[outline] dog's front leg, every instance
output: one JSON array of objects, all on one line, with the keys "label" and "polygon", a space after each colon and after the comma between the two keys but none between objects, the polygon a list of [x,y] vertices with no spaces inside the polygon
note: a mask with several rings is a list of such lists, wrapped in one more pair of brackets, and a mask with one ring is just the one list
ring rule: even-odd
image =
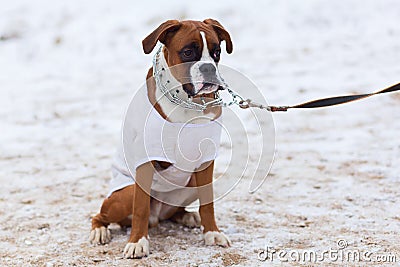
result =
[{"label": "dog's front leg", "polygon": [[133,202],[132,225],[129,241],[124,250],[124,258],[140,258],[149,255],[148,227],[148,223],[150,211],[150,193],[154,170],[152,163],[148,162],[138,167],[136,171]]},{"label": "dog's front leg", "polygon": [[203,230],[205,243],[207,245],[217,245],[225,247],[229,247],[231,243],[228,237],[219,230],[215,221],[214,211],[213,196],[213,184],[212,186],[213,177],[214,161],[202,165],[199,171],[195,173],[196,180],[196,184],[198,188],[200,207],[199,211],[201,219],[201,223],[205,230]]}]

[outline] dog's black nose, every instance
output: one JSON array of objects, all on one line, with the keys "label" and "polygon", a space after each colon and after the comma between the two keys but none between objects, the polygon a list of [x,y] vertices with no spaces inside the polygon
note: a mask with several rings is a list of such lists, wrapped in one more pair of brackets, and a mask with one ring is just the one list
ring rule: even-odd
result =
[{"label": "dog's black nose", "polygon": [[209,63],[206,63],[202,64],[199,68],[200,72],[207,76],[214,75],[216,72],[216,68],[213,64]]}]

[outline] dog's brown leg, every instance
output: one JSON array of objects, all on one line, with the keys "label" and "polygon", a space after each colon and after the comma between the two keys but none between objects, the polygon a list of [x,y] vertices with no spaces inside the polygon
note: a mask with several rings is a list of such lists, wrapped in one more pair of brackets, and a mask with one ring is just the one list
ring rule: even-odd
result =
[{"label": "dog's brown leg", "polygon": [[111,238],[110,233],[107,227],[110,223],[119,223],[124,221],[128,216],[132,214],[133,185],[124,188],[115,192],[108,198],[104,200],[99,214],[92,218],[92,228],[90,236],[90,242],[94,244],[105,244],[109,242]]},{"label": "dog's brown leg", "polygon": [[149,162],[138,167],[136,171],[133,200],[132,228],[128,244],[125,246],[124,255],[127,258],[140,258],[149,255],[148,228],[148,224],[150,212],[150,193],[154,172],[153,163]]},{"label": "dog's brown leg", "polygon": [[200,204],[200,211],[201,223],[204,228],[204,237],[206,245],[218,245],[226,247],[230,246],[230,242],[229,238],[224,235],[218,228],[215,221],[213,199],[213,189],[212,185],[213,177],[214,161],[202,165],[199,171],[195,173],[196,183],[198,188]]}]

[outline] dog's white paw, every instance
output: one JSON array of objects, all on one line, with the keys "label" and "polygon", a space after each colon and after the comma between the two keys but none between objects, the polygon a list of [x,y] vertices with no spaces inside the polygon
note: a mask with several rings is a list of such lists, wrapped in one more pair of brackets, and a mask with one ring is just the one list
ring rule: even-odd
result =
[{"label": "dog's white paw", "polygon": [[184,214],[180,220],[178,220],[178,223],[185,225],[185,226],[193,228],[202,226],[201,225],[201,220],[200,216],[198,212],[188,212]]},{"label": "dog's white paw", "polygon": [[141,258],[149,255],[149,242],[147,238],[145,237],[141,237],[137,243],[127,243],[124,249],[123,256],[126,258]]},{"label": "dog's white paw", "polygon": [[231,242],[227,236],[221,232],[213,231],[209,231],[204,234],[204,238],[206,246],[207,245],[216,245],[224,247],[229,247],[231,244]]},{"label": "dog's white paw", "polygon": [[89,240],[92,244],[99,245],[103,245],[108,243],[111,239],[111,234],[108,228],[101,226],[101,227],[93,229],[91,231],[90,235]]}]

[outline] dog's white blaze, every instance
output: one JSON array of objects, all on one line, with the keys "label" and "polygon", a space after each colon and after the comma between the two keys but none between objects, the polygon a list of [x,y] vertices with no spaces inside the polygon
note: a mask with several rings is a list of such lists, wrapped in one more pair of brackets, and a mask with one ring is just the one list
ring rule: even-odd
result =
[{"label": "dog's white blaze", "polygon": [[[201,60],[197,62],[192,66],[190,71],[191,81],[195,88],[194,87],[196,95],[201,89],[202,89],[204,80],[205,80],[203,75],[200,70],[200,67],[204,64],[213,64],[216,69],[217,67],[212,57],[210,56],[207,44],[207,42],[205,34],[203,31],[199,31],[202,38],[203,46],[202,55],[200,59]],[[218,80],[220,78],[218,74],[217,73]]]},{"label": "dog's white blaze", "polygon": [[202,38],[203,43],[203,47],[202,56],[200,60],[201,61],[208,61],[208,62],[213,64],[216,68],[216,65],[212,57],[210,56],[208,48],[206,39],[205,34],[203,31],[200,31],[200,34]]}]

